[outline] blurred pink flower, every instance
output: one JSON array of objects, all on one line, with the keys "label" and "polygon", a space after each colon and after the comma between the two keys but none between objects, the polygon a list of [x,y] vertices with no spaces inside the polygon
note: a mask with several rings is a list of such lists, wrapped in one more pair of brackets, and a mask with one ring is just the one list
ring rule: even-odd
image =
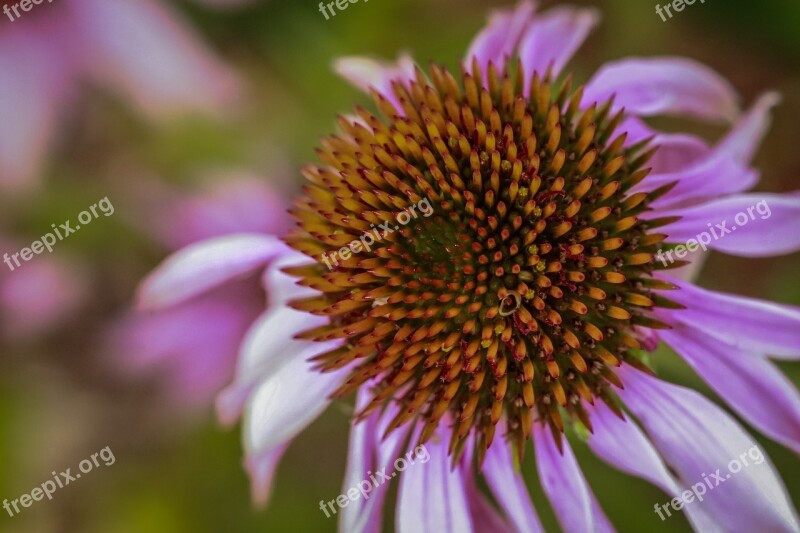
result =
[{"label": "blurred pink flower", "polygon": [[[649,249],[656,243],[685,241],[706,229],[707,221],[723,220],[765,198],[773,209],[770,225],[753,224],[710,245],[714,249],[739,256],[764,257],[800,250],[798,194],[743,194],[758,181],[750,162],[767,129],[775,95],[765,95],[742,115],[734,89],[711,69],[684,58],[624,59],[602,67],[573,101],[552,90],[543,73],[558,75],[599,19],[596,10],[562,7],[536,14],[534,2],[522,1],[516,8],[495,12],[465,54],[463,84],[432,68],[432,82],[416,75],[407,57],[392,65],[362,58],[339,60],[337,70],[361,88],[373,88],[384,119],[364,113],[318,151],[325,166],[305,169],[311,184],[296,205],[303,232],[290,240],[304,255],[269,235],[246,233],[193,244],[170,257],[140,285],[139,302],[152,310],[178,306],[259,268],[270,295],[268,309],[253,323],[242,345],[234,382],[217,397],[219,417],[229,424],[242,417],[247,467],[257,503],[268,501],[277,464],[290,442],[329,406],[332,394],[356,389],[359,416],[353,419],[344,493],[375,472],[384,472],[426,432],[431,462],[398,475],[396,526],[398,532],[544,531],[514,456],[532,436],[540,482],[563,531],[614,531],[562,431],[575,427],[595,454],[615,468],[648,481],[675,499],[708,472],[719,472],[744,451],[759,448],[754,438],[727,412],[701,394],[645,373],[644,351],[663,341],[676,350],[733,410],[766,435],[796,451],[800,450],[800,395],[770,359],[796,360],[800,351],[800,308],[709,291],[660,272]],[[765,456],[683,511],[697,531],[799,531],[797,514],[777,470]],[[418,227],[425,240],[403,233],[328,272],[308,258],[345,244],[382,214],[391,215],[420,195],[429,193],[446,215]],[[340,531],[380,532],[388,483],[373,490],[368,498],[348,498],[338,513]],[[656,115],[682,115],[730,125],[730,131],[713,146],[693,136],[652,131],[640,118]],[[528,77],[518,94],[504,79],[504,66],[515,57]],[[640,140],[655,135],[659,147],[650,171],[640,170]],[[519,280],[538,284],[521,289],[509,319],[501,313],[504,287],[520,287]],[[482,468],[475,468],[475,455],[485,452]]]},{"label": "blurred pink flower", "polygon": [[156,0],[69,0],[34,5],[34,9],[11,22],[4,14],[0,26],[0,71],[5,73],[0,79],[0,188],[7,191],[28,189],[35,183],[45,153],[56,136],[58,121],[75,98],[79,84],[84,81],[92,81],[118,91],[150,118],[158,118],[189,111],[220,112],[239,94],[239,84],[233,73],[207,49],[192,29],[179,18],[172,8]]},{"label": "blurred pink flower", "polygon": [[[115,362],[122,368],[137,375],[161,373],[169,385],[163,389],[175,406],[204,408],[210,405],[215,394],[230,381],[243,338],[252,323],[263,310],[267,296],[258,271],[241,271],[238,276],[225,284],[173,307],[155,312],[142,311],[129,314],[112,329],[109,344]],[[133,222],[170,249],[176,249],[204,239],[243,232],[281,233],[288,227],[285,200],[262,180],[240,172],[221,175],[203,185],[199,191],[187,194],[157,182],[138,181],[136,196],[132,200],[135,210]]]},{"label": "blurred pink flower", "polygon": [[[48,333],[72,318],[86,300],[89,286],[85,273],[62,256],[39,255],[11,271],[5,263],[0,263],[0,337],[13,341],[22,341],[34,339]],[[0,236],[0,254],[17,252],[23,247],[14,241]]]}]

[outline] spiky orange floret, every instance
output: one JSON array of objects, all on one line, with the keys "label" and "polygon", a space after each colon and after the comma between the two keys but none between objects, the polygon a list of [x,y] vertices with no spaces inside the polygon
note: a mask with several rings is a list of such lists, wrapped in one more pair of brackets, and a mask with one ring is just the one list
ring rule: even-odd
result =
[{"label": "spiky orange floret", "polygon": [[[372,93],[383,119],[357,107],[358,118],[339,118],[342,135],[324,139],[318,153],[325,166],[309,166],[303,173],[311,183],[293,210],[299,226],[287,242],[318,262],[286,270],[322,294],[291,303],[295,308],[331,318],[330,324],[301,334],[311,340],[345,339],[342,346],[314,358],[321,372],[352,365],[354,369],[337,394],[347,395],[368,383],[374,395],[364,414],[395,400],[403,406],[389,429],[419,418],[425,422],[420,441],[425,442],[444,418],[453,421],[451,451],[459,453],[468,434],[476,434],[482,451],[493,441],[496,424],[505,416],[510,437],[519,444],[529,436],[535,418],[549,423],[553,431],[563,431],[563,414],[591,424],[580,400],[609,399],[608,383],[620,383],[612,368],[627,363],[641,368],[633,326],[660,327],[647,312],[656,305],[671,305],[652,291],[673,288],[651,277],[654,253],[665,235],[648,231],[669,221],[638,218],[667,187],[648,194],[629,192],[650,170],[643,167],[654,151],[645,144],[625,146],[626,133],[614,135],[623,113],[611,115],[612,101],[581,110],[582,89],[572,93],[568,78],[555,93],[550,75],[531,77],[529,98],[524,96],[522,68],[517,64],[500,72],[490,66],[485,90],[477,66],[458,80],[445,69],[432,65],[429,79],[419,70],[410,85],[393,84],[397,108],[379,93]],[[319,262],[323,254],[334,252],[387,221],[427,198],[435,211],[385,235],[368,250],[337,261],[332,271]]]}]

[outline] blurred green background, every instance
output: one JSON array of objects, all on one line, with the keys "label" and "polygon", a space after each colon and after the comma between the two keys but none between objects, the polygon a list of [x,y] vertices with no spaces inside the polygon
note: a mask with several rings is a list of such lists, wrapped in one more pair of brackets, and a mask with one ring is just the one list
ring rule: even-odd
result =
[{"label": "blurred green background", "polygon": [[[190,417],[161,405],[155,380],[124,381],[109,369],[109,354],[100,351],[98,337],[110,317],[129,306],[135,285],[166,254],[114,216],[59,245],[89,260],[94,289],[88,306],[53,334],[22,344],[0,340],[0,498],[15,498],[97,450],[110,445],[116,457],[115,465],[101,468],[12,519],[0,511],[0,531],[104,533],[254,531],[335,531],[336,522],[320,513],[317,502],[340,494],[346,455],[349,404],[336,404],[293,444],[279,468],[273,499],[266,511],[252,509],[238,429],[220,430],[210,408]],[[106,93],[87,90],[68,118],[67,132],[46,169],[47,193],[34,209],[7,207],[0,220],[33,239],[52,222],[69,218],[138,173],[149,173],[179,184],[190,184],[203,168],[253,168],[290,194],[300,181],[295,169],[312,159],[320,136],[333,132],[335,116],[369,100],[331,72],[332,59],[343,55],[364,54],[389,58],[406,49],[421,63],[431,59],[454,66],[485,19],[487,9],[511,3],[472,0],[373,0],[356,4],[327,22],[317,9],[317,1],[272,0],[233,10],[212,10],[178,2],[176,6],[249,84],[248,105],[225,122],[195,117],[154,128]],[[665,23],[654,12],[655,1],[611,0],[577,3],[600,7],[604,20],[572,64],[577,79],[584,80],[604,61],[628,56],[683,55],[705,62],[729,79],[748,103],[764,91],[776,89],[785,97],[756,162],[763,176],[757,190],[782,192],[800,188],[800,136],[800,4],[777,0],[712,0],[689,7]],[[576,451],[602,506],[619,531],[687,531],[688,527],[682,516],[660,522],[652,506],[667,499],[658,489],[607,467],[576,442]],[[800,256],[747,260],[711,254],[699,283],[710,288],[800,305]],[[793,452],[760,438],[785,480],[796,506],[800,506],[800,464]],[[659,352],[655,361],[664,378],[689,385],[713,397],[707,387],[671,353]],[[534,474],[533,454],[528,452],[524,471],[547,531],[559,531]],[[800,366],[785,363],[781,366],[796,384],[800,381]],[[111,196],[118,209],[126,198]],[[698,130],[713,137],[720,131]]]}]

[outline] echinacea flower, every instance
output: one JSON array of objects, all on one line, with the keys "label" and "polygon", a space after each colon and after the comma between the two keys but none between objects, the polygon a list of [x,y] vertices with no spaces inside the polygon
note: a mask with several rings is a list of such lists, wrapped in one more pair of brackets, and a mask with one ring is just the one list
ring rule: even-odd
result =
[{"label": "echinacea flower", "polygon": [[[257,500],[267,499],[276,464],[289,442],[335,398],[357,393],[344,492],[424,442],[431,462],[398,474],[397,531],[539,531],[543,530],[516,464],[532,439],[540,482],[565,532],[613,531],[583,474],[565,434],[582,434],[595,454],[618,469],[651,482],[673,498],[758,444],[726,411],[696,392],[657,378],[646,357],[662,340],[682,355],[732,409],[766,435],[800,452],[800,395],[769,358],[795,359],[800,351],[800,308],[704,290],[690,283],[683,261],[663,263],[655,258],[670,243],[684,242],[764,200],[771,208],[770,220],[749,224],[707,245],[728,254],[760,258],[800,250],[800,195],[744,194],[758,179],[749,162],[767,128],[774,95],[765,96],[743,115],[731,85],[707,67],[679,58],[627,59],[606,65],[580,89],[561,71],[599,18],[594,10],[563,7],[535,15],[533,2],[521,2],[516,9],[496,13],[470,46],[459,74],[433,64],[425,74],[406,56],[395,65],[360,58],[339,60],[337,70],[373,96],[379,114],[357,107],[355,117],[340,117],[341,134],[324,139],[318,153],[323,165],[303,169],[309,183],[292,211],[299,225],[285,240],[294,252],[268,236],[244,235],[194,245],[174,255],[143,284],[142,299],[152,305],[173,305],[262,265],[271,294],[270,306],[249,332],[233,384],[218,399],[219,412],[227,421],[243,413],[247,462]],[[798,518],[775,467],[763,457],[683,509],[694,528],[703,531],[798,531]],[[653,131],[641,118],[655,115],[682,115],[733,126],[713,147],[694,136]],[[383,484],[366,497],[337,508],[342,531],[379,531],[387,490]],[[427,198],[433,215],[401,222],[400,215]],[[320,258],[335,251],[339,257],[330,270]],[[684,260],[698,264],[696,252]]]},{"label": "echinacea flower", "polygon": [[149,117],[158,118],[188,111],[217,112],[230,103],[239,90],[235,75],[204,46],[191,29],[181,22],[170,9],[157,0],[126,1],[122,0],[61,0],[28,5],[34,8],[17,12],[22,16],[0,13],[0,71],[7,73],[0,80],[0,185],[6,192],[24,190],[34,183],[48,147],[56,136],[56,124],[74,100],[80,83],[87,81],[96,82],[119,92]]}]

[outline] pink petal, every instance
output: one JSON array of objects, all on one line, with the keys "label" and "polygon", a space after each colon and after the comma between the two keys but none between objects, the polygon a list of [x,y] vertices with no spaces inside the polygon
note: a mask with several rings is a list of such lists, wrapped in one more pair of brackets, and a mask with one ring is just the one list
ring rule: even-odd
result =
[{"label": "pink petal", "polygon": [[599,23],[600,17],[599,12],[595,9],[578,9],[570,7],[555,7],[535,17],[523,36],[519,46],[519,55],[525,73],[526,95],[531,76],[537,71],[542,76],[551,65],[554,77],[558,75],[587,37],[591,30]]},{"label": "pink petal", "polygon": [[[660,211],[658,216],[682,216],[681,220],[664,227],[664,232],[669,235],[669,242],[686,242],[690,239],[709,238],[708,247],[728,254],[745,257],[764,257],[791,253],[800,249],[800,233],[797,229],[797,221],[800,217],[800,192],[782,194],[771,194],[759,193],[731,196],[690,207],[668,211]],[[715,226],[724,223],[728,233]],[[713,238],[716,232],[717,239]]]},{"label": "pink petal", "polygon": [[[115,355],[114,360],[129,374],[163,372],[166,378],[165,392],[177,406],[207,408],[213,401],[214,396],[232,379],[238,349],[243,337],[254,317],[258,315],[258,309],[254,309],[257,298],[248,299],[228,298],[224,295],[213,292],[188,302],[153,313],[145,313],[128,317],[116,326],[108,341],[109,352]],[[256,279],[245,285],[257,289]]]},{"label": "pink petal", "polygon": [[149,115],[158,117],[184,111],[227,112],[239,92],[238,81],[230,70],[205,47],[189,26],[182,24],[174,12],[164,4],[150,0],[84,0],[71,5],[74,22],[86,39],[84,57],[86,68],[97,77],[125,94]]},{"label": "pink petal", "polygon": [[726,80],[706,66],[685,58],[662,57],[645,59],[641,58],[622,60],[604,65],[586,86],[583,103],[587,107],[595,102],[604,102],[614,95],[616,108],[624,108],[633,115],[646,116],[665,114],[678,114],[694,116],[702,119],[732,121],[738,113],[738,99],[734,90]]},{"label": "pink petal", "polygon": [[[481,532],[506,532],[513,531],[509,525],[482,493],[474,481],[467,483],[466,488],[472,523],[475,530]],[[520,532],[526,530],[519,530]]]},{"label": "pink petal", "polygon": [[521,474],[515,470],[513,459],[507,443],[495,440],[493,444],[487,451],[482,472],[492,493],[512,525],[520,532],[533,532],[544,531]]},{"label": "pink petal", "polygon": [[[59,44],[57,39],[49,40],[47,33],[36,31],[44,28],[37,26],[22,28],[4,28],[0,35],[0,72],[6,73],[0,79],[0,186],[7,191],[20,191],[31,188],[38,176],[44,155],[53,136],[57,116],[72,80],[68,66],[69,60],[53,48]],[[4,23],[12,23],[4,16]]]},{"label": "pink petal", "polygon": [[747,113],[739,120],[735,126],[718,145],[717,149],[727,154],[742,164],[749,164],[752,160],[754,155],[768,131],[771,123],[771,109],[779,104],[781,99],[778,93],[770,92],[761,96]]},{"label": "pink petal", "polygon": [[541,484],[555,512],[562,529],[566,531],[597,532],[615,531],[602,511],[586,481],[566,438],[562,438],[563,448],[563,455],[559,450],[549,428],[534,424],[534,447],[537,467]]},{"label": "pink petal", "polygon": [[448,438],[445,431],[440,429],[425,445],[430,456],[429,462],[410,467],[400,474],[396,520],[396,530],[400,533],[436,532],[441,533],[470,533],[474,530],[471,522],[464,477],[460,468],[451,469],[447,446]]},{"label": "pink petal", "polygon": [[257,269],[288,249],[284,244],[274,237],[254,234],[239,234],[212,239],[189,246],[169,257],[143,281],[138,290],[137,301],[141,309],[155,309],[174,305],[206,291],[229,280]]},{"label": "pink petal", "polygon": [[[707,491],[702,502],[696,500],[686,505],[702,506],[713,517],[724,531],[797,531],[800,526],[783,484],[773,466],[754,440],[724,411],[695,391],[664,382],[628,367],[623,367],[618,373],[625,384],[625,389],[618,392],[623,401],[642,423],[660,454],[676,474],[682,487],[702,484],[708,477],[714,486]],[[752,452],[754,456],[738,473],[727,474],[730,462]],[[712,477],[718,472],[725,479],[721,482]]]},{"label": "pink petal", "polygon": [[784,359],[797,359],[800,355],[800,308],[752,298],[706,290],[687,282],[665,277],[668,281],[681,287],[680,291],[673,291],[668,294],[669,298],[686,306],[686,309],[673,312],[667,315],[673,323],[677,321],[697,329],[720,341],[732,344],[737,349],[757,356],[766,355]]},{"label": "pink petal", "polygon": [[689,363],[711,388],[751,425],[773,439],[800,453],[800,394],[782,372],[769,360],[744,353],[727,343],[709,338],[701,332],[683,324],[675,325],[674,329],[660,332],[661,338]]},{"label": "pink petal", "polygon": [[415,64],[409,55],[402,53],[394,64],[359,56],[347,57],[337,59],[334,64],[334,70],[341,76],[363,91],[368,93],[372,89],[385,96],[400,113],[401,108],[392,88],[392,82],[398,82],[404,84],[415,78]]},{"label": "pink petal", "polygon": [[652,207],[657,210],[657,216],[662,216],[661,211],[673,206],[689,202],[743,192],[753,187],[758,181],[759,176],[756,171],[736,161],[723,151],[713,150],[707,156],[696,161],[691,166],[675,172],[649,175],[634,191],[646,190],[650,191],[673,182],[678,184],[666,194],[652,203]]},{"label": "pink petal", "polygon": [[[645,479],[663,490],[672,498],[678,496],[683,490],[668,471],[657,451],[635,422],[631,420],[623,421],[604,403],[598,401],[594,407],[589,407],[594,432],[587,443],[594,453],[612,466],[631,475]],[[704,532],[719,531],[712,518],[705,513],[703,507],[689,506],[684,509],[695,530]]]},{"label": "pink petal", "polygon": [[536,6],[537,2],[529,0],[523,0],[513,9],[497,10],[491,13],[487,24],[472,41],[464,58],[464,67],[467,72],[472,73],[473,58],[477,59],[482,75],[485,76],[490,62],[496,67],[500,69],[504,68],[506,59],[512,56],[523,33],[530,22]]},{"label": "pink petal", "polygon": [[691,151],[691,146],[682,146],[661,145],[664,140],[664,136],[657,136],[652,143],[661,146],[650,164],[657,171],[646,178],[635,190],[651,190],[674,181],[678,182],[677,186],[651,205],[655,208],[660,209],[696,201],[702,199],[717,198],[724,195],[743,192],[753,187],[758,182],[758,173],[748,167],[768,128],[770,121],[770,110],[780,100],[775,93],[769,93],[760,98],[749,112],[742,117],[727,135],[712,150],[707,150],[689,164],[666,172],[659,168],[664,159],[686,160],[672,148],[687,148]]}]

